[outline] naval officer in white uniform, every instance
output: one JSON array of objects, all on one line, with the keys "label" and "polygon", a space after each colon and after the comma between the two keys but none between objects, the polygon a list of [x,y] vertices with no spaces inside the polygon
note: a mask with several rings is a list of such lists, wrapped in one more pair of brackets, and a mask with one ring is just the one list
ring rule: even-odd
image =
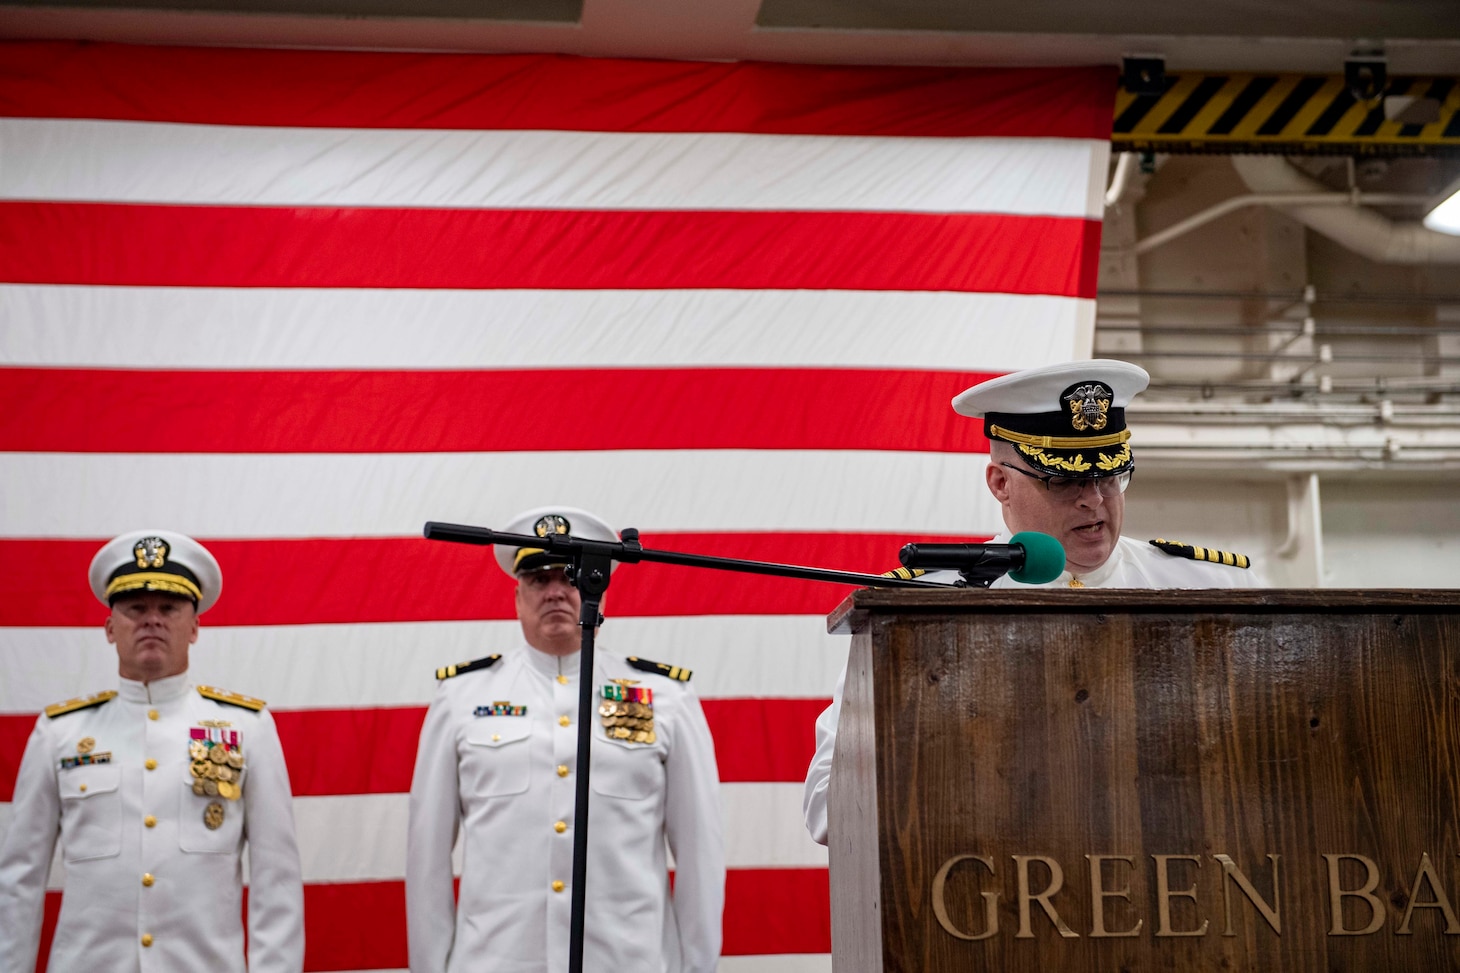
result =
[{"label": "naval officer in white uniform", "polygon": [[[1093,360],[1038,367],[998,377],[964,391],[951,403],[958,414],[982,419],[991,450],[985,484],[1000,504],[1007,532],[993,538],[992,543],[1007,543],[1012,534],[1026,530],[1052,535],[1065,548],[1066,569],[1058,578],[1037,587],[1162,588],[1237,588],[1265,586],[1246,556],[1162,539],[1139,541],[1122,537],[1125,496],[1135,465],[1124,411],[1134,396],[1146,388],[1150,376],[1139,366],[1116,360]],[[816,750],[808,771],[803,798],[804,821],[813,840],[827,843],[827,797],[845,674],[843,669],[830,705],[816,720]],[[1028,587],[1005,576],[996,580],[991,587]],[[930,580],[955,581],[959,575],[950,571],[928,576]]]},{"label": "naval officer in white uniform", "polygon": [[[119,688],[47,707],[28,741],[16,783],[12,822],[0,850],[0,973],[27,973],[35,969],[47,876],[58,839],[65,867],[63,898],[48,967],[52,973],[178,971],[299,973],[303,963],[302,887],[288,776],[272,718],[258,699],[188,682],[188,655],[199,634],[198,616],[214,604],[221,590],[221,573],[212,555],[193,539],[170,531],[150,530],[120,536],[104,546],[91,563],[90,580],[94,594],[111,609],[104,628],[119,657]],[[247,844],[250,864],[247,962],[242,918],[242,855]]]},{"label": "naval officer in white uniform", "polygon": [[[720,788],[712,740],[688,670],[596,649],[592,676],[580,671],[579,591],[564,577],[563,564],[542,550],[497,547],[496,560],[517,585],[515,602],[524,642],[495,655],[437,670],[438,687],[422,728],[409,805],[406,888],[411,973],[560,973],[568,964],[578,720],[594,720],[583,967],[590,973],[713,973],[719,960],[725,875]],[[521,534],[569,533],[587,540],[618,540],[614,531],[596,516],[576,508],[546,507],[520,514],[504,530]],[[592,713],[577,712],[581,678],[593,678],[600,706]],[[459,896],[453,896],[452,850],[459,833],[463,844]],[[673,854],[675,873],[671,894],[667,851]]]}]

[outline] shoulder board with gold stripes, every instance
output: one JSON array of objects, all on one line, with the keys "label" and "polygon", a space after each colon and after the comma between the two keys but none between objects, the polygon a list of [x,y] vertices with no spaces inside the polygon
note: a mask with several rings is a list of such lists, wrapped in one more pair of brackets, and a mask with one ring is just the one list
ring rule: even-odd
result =
[{"label": "shoulder board with gold stripes", "polygon": [[632,657],[627,657],[628,664],[638,670],[659,674],[673,680],[689,682],[692,674],[691,670],[653,661]]},{"label": "shoulder board with gold stripes", "polygon": [[908,580],[912,580],[921,577],[927,573],[927,569],[915,568],[899,567],[892,570],[882,573],[881,577]]},{"label": "shoulder board with gold stripes", "polygon": [[198,685],[197,690],[201,696],[214,701],[255,711],[261,711],[267,703],[263,700],[217,688],[203,685]]},{"label": "shoulder board with gold stripes", "polygon": [[101,705],[116,697],[119,693],[114,690],[108,690],[85,697],[77,698],[47,706],[44,711],[47,718],[54,718],[69,713]]},{"label": "shoulder board with gold stripes", "polygon": [[1250,568],[1250,559],[1245,555],[1161,539],[1155,539],[1148,542],[1168,555],[1187,558],[1191,560],[1222,564],[1243,569]]},{"label": "shoulder board with gold stripes", "polygon": [[502,658],[499,653],[479,659],[439,668],[436,671],[436,679],[441,680],[448,679],[464,673],[485,669],[497,663]]}]

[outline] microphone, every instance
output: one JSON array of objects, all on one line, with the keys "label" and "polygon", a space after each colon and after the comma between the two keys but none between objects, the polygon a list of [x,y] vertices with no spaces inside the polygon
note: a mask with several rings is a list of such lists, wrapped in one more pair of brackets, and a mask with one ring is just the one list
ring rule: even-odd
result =
[{"label": "microphone", "polygon": [[1006,573],[1015,581],[1026,584],[1040,584],[1055,580],[1063,571],[1066,559],[1063,548],[1055,538],[1040,532],[1025,531],[1013,535],[1008,544],[907,544],[899,551],[899,559],[906,568],[915,569],[959,571],[970,583],[985,586]]}]

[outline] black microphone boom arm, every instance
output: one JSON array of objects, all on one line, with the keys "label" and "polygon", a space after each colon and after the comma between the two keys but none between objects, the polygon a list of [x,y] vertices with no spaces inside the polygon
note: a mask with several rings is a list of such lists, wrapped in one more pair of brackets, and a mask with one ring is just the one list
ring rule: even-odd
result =
[{"label": "black microphone boom arm", "polygon": [[475,526],[435,522],[426,522],[423,535],[429,539],[485,546],[496,545],[539,548],[574,561],[584,554],[603,556],[626,563],[643,561],[828,582],[857,584],[870,587],[947,589],[950,585],[935,582],[766,562],[648,549],[640,546],[638,531],[632,528],[622,531],[623,542],[606,542],[580,539],[571,535],[551,534],[543,537],[506,533]]},{"label": "black microphone boom arm", "polygon": [[899,560],[905,567],[932,570],[957,570],[970,586],[987,587],[996,579],[1011,571],[1016,571],[1024,566],[1026,558],[1025,548],[1017,544],[907,544],[899,552]]}]

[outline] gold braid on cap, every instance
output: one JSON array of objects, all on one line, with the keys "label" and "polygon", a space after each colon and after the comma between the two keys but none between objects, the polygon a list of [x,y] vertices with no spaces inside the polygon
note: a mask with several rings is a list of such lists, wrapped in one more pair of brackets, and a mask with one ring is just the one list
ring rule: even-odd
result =
[{"label": "gold braid on cap", "polygon": [[106,590],[106,595],[108,599],[117,594],[134,590],[159,591],[181,595],[191,598],[196,602],[201,600],[202,594],[198,586],[183,576],[168,573],[154,572],[138,572],[118,576],[110,582]]},{"label": "gold braid on cap", "polygon": [[531,556],[545,553],[544,549],[537,548],[521,547],[518,551],[514,559],[513,564],[514,572],[524,559]]},{"label": "gold braid on cap", "polygon": [[1045,449],[1072,449],[1093,448],[1116,445],[1127,442],[1130,438],[1130,429],[1124,429],[1117,433],[1095,437],[1054,437],[1020,433],[992,424],[989,428],[989,436],[1020,445]]}]

